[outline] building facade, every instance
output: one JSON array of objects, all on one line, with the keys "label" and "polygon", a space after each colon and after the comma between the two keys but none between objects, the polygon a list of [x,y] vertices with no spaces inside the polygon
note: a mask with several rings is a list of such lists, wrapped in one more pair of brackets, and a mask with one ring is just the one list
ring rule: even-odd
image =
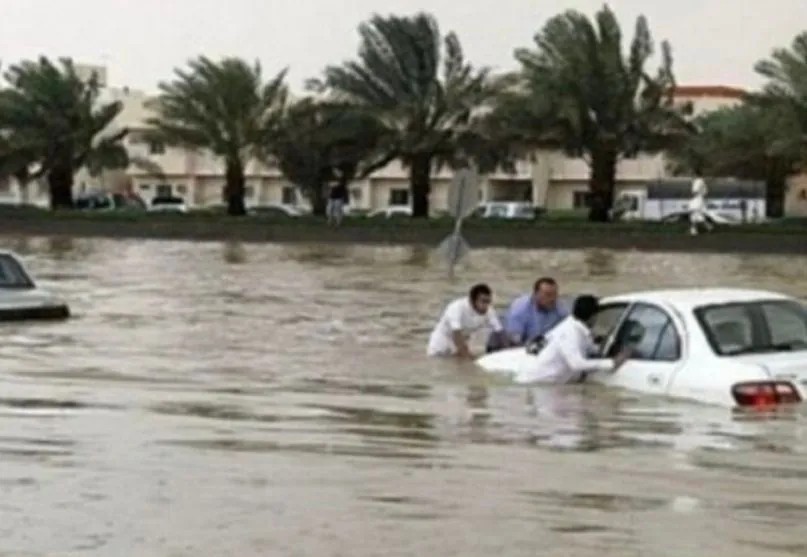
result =
[{"label": "building facade", "polygon": [[[147,202],[159,195],[181,196],[189,207],[206,207],[223,204],[224,169],[223,162],[208,153],[173,147],[149,141],[145,136],[147,119],[153,115],[152,105],[154,98],[142,92],[125,88],[104,88],[103,101],[120,101],[124,108],[114,123],[116,129],[127,128],[126,146],[133,159],[147,161],[149,165],[132,165],[124,172],[107,172],[94,177],[81,170],[76,177],[75,194],[99,190],[112,191],[124,188],[136,192]],[[527,201],[549,210],[583,209],[587,203],[589,167],[584,160],[571,158],[558,151],[539,150],[528,160],[519,161],[513,174],[498,172],[483,177],[479,201]],[[408,171],[396,160],[367,178],[350,185],[351,209],[370,211],[410,203]],[[261,161],[249,161],[246,167],[246,202],[249,207],[270,204],[306,206],[306,201],[276,167]],[[663,154],[641,156],[620,161],[617,170],[617,192],[670,176]],[[695,87],[678,87],[675,93],[676,102],[691,103],[696,114],[741,102],[744,91],[727,87]],[[42,183],[31,183],[23,190],[10,179],[0,183],[0,202],[24,202],[47,205],[47,189]],[[430,204],[434,212],[446,211],[452,175],[451,170],[443,169],[433,174]]]}]

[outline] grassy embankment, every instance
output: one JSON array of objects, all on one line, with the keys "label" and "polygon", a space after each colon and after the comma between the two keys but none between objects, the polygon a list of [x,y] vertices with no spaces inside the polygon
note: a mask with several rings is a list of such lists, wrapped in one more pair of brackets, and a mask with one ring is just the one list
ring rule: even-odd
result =
[{"label": "grassy embankment", "polygon": [[[447,218],[421,220],[356,217],[346,219],[340,228],[329,228],[322,218],[310,217],[289,218],[261,216],[234,218],[217,213],[201,211],[187,214],[159,214],[139,212],[53,212],[31,209],[5,209],[0,210],[0,234],[91,237],[207,240],[239,240],[247,242],[291,242],[434,245],[451,232],[453,221]],[[578,213],[546,214],[534,221],[516,221],[471,218],[464,223],[464,235],[473,247],[547,248],[599,248],[671,251],[807,254],[807,220],[785,220],[764,224],[747,224],[721,227],[713,233],[691,238],[684,224],[625,222],[603,224],[586,222]]]}]

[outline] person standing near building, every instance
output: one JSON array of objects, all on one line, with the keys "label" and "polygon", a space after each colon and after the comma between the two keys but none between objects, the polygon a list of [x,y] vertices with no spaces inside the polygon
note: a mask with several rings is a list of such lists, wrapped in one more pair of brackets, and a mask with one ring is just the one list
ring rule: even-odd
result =
[{"label": "person standing near building", "polygon": [[709,223],[706,212],[706,197],[708,193],[707,185],[703,179],[700,172],[697,172],[692,184],[692,196],[689,205],[690,233],[693,237],[697,235],[700,227],[704,227],[708,231],[712,231],[712,225]]},{"label": "person standing near building", "polygon": [[330,185],[328,204],[327,207],[327,214],[328,224],[338,226],[341,224],[344,214],[344,207],[347,203],[348,197],[347,186],[340,180]]}]

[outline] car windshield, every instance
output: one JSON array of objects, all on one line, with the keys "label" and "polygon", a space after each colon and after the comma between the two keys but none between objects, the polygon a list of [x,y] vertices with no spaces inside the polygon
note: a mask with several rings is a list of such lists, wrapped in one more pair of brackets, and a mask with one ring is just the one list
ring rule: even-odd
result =
[{"label": "car windshield", "polygon": [[0,289],[29,289],[34,288],[34,284],[32,280],[25,271],[18,261],[8,254],[0,254]]},{"label": "car windshield", "polygon": [[733,355],[807,350],[807,306],[795,300],[762,300],[703,307],[696,309],[695,313],[714,351],[720,355]]}]

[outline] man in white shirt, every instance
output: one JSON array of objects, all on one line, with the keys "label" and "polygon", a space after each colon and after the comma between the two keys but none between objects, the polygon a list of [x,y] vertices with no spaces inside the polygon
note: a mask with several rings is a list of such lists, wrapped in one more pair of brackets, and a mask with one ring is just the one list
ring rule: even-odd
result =
[{"label": "man in white shirt", "polygon": [[699,227],[703,227],[708,231],[712,231],[712,226],[707,219],[706,208],[706,198],[708,194],[708,188],[700,173],[701,172],[697,172],[692,184],[692,196],[689,203],[690,223],[690,234],[694,236],[698,234]]},{"label": "man in white shirt", "polygon": [[469,295],[453,301],[446,308],[431,334],[427,350],[428,356],[455,356],[461,358],[473,359],[469,346],[469,341],[471,337],[481,332],[488,332],[503,333],[503,328],[492,306],[492,292],[489,286],[482,284],[477,284],[470,290]]},{"label": "man in white shirt", "polygon": [[616,371],[628,358],[629,352],[625,350],[612,359],[594,358],[589,357],[596,349],[591,334],[590,327],[598,311],[599,304],[596,297],[585,295],[577,298],[574,304],[573,312],[545,336],[544,345],[530,363],[518,372],[516,379],[520,382],[528,383],[537,382],[567,384],[581,381],[587,373]]}]

